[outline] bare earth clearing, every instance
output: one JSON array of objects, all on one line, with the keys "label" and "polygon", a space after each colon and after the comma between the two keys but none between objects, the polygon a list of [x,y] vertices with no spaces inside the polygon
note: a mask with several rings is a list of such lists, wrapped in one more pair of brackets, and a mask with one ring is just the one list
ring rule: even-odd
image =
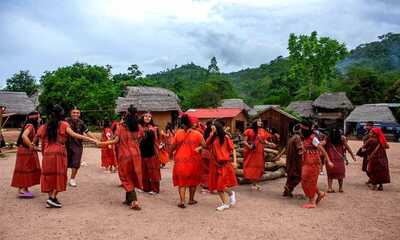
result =
[{"label": "bare earth clearing", "polygon": [[[216,195],[204,194],[197,194],[198,205],[189,207],[183,210],[175,206],[178,200],[177,190],[173,188],[171,177],[172,164],[162,171],[161,195],[151,196],[142,193],[138,195],[144,209],[139,212],[133,211],[121,204],[125,195],[123,189],[119,187],[118,174],[104,173],[100,166],[100,150],[95,148],[85,148],[84,159],[89,165],[81,168],[77,188],[68,188],[67,192],[61,193],[59,198],[63,205],[63,209],[45,209],[46,194],[40,193],[40,186],[32,188],[35,198],[31,200],[16,199],[16,190],[9,186],[15,161],[15,154],[11,153],[0,160],[0,239],[145,239],[296,239],[400,239],[400,143],[391,143],[391,148],[388,152],[391,170],[392,183],[386,186],[383,192],[370,191],[364,183],[367,179],[361,170],[361,161],[351,162],[347,169],[347,177],[345,181],[345,193],[330,194],[321,204],[319,208],[312,210],[306,210],[299,207],[306,201],[298,198],[286,199],[280,196],[286,179],[281,179],[264,183],[262,192],[252,192],[247,185],[236,187],[238,202],[235,208],[222,212],[216,212],[215,208],[219,201]],[[326,190],[326,176],[320,177],[320,187]],[[355,152],[361,143],[355,141],[351,143]],[[303,194],[300,186],[295,190],[295,194]]]}]

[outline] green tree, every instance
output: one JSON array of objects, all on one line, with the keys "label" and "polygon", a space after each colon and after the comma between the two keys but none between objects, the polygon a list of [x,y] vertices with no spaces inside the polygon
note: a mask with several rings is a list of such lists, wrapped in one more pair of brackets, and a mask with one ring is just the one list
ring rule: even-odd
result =
[{"label": "green tree", "polygon": [[31,96],[37,92],[39,88],[39,86],[36,82],[35,78],[30,73],[27,69],[26,71],[20,71],[12,76],[12,77],[6,80],[6,85],[5,90],[11,91],[22,92],[26,92],[28,96]]},{"label": "green tree", "polygon": [[128,67],[128,75],[132,77],[134,79],[138,78],[139,77],[143,74],[139,69],[139,66],[135,64],[133,64]]},{"label": "green tree", "polygon": [[336,71],[335,69],[336,63],[345,58],[348,53],[345,44],[340,43],[336,40],[325,37],[318,38],[316,30],[310,36],[302,35],[297,36],[292,33],[289,38],[288,45],[289,55],[289,59],[291,62],[291,66],[289,74],[289,81],[295,84],[298,90],[297,94],[297,98],[312,99],[318,96],[320,92],[326,89],[328,84],[335,76]]},{"label": "green tree", "polygon": [[353,67],[348,70],[345,81],[349,86],[349,91],[346,93],[354,104],[358,104],[375,103],[384,101],[383,95],[384,91],[384,87],[380,78],[380,74],[376,71],[372,69],[368,68],[357,67]]},{"label": "green tree", "polygon": [[210,65],[208,67],[208,72],[211,73],[219,73],[219,69],[216,58],[217,57],[213,56],[210,61]]},{"label": "green tree", "polygon": [[115,101],[118,95],[118,90],[109,77],[109,72],[107,68],[102,66],[90,65],[82,63],[76,63],[71,66],[62,67],[52,72],[46,72],[41,78],[41,82],[43,90],[39,98],[41,107],[45,107],[52,104],[60,104],[67,111],[74,106],[78,107],[82,110],[84,119],[91,124],[96,124],[97,120],[107,118],[111,119],[114,113]]}]

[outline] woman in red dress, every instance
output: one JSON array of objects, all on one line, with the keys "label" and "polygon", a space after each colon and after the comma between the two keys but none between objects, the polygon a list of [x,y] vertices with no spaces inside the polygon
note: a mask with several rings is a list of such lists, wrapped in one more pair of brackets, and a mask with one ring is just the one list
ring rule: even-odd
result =
[{"label": "woman in red dress", "polygon": [[160,167],[161,165],[159,156],[158,133],[158,129],[155,125],[153,121],[151,113],[148,112],[143,115],[140,121],[140,123],[144,131],[144,135],[140,142],[140,150],[142,159],[143,191],[148,193],[151,195],[158,194],[160,191],[160,184],[161,176]]},{"label": "woman in red dress", "polygon": [[48,117],[48,122],[40,127],[34,141],[35,143],[40,139],[42,146],[42,156],[43,154],[42,162],[41,185],[41,191],[49,194],[49,197],[46,203],[47,203],[48,207],[61,208],[62,206],[57,197],[58,193],[66,190],[67,178],[67,153],[65,144],[67,140],[68,136],[79,139],[98,143],[98,141],[89,137],[75,133],[64,119],[64,109],[58,105],[56,105],[50,108],[47,115]]},{"label": "woman in red dress", "polygon": [[272,147],[276,147],[276,145],[268,141],[270,136],[262,127],[262,123],[261,119],[257,119],[252,123],[251,128],[247,129],[244,133],[244,142],[243,140],[244,150],[243,154],[244,156],[244,160],[243,169],[244,177],[252,182],[252,189],[261,190],[261,185],[260,187],[259,182],[264,173],[265,164],[264,149],[264,145],[268,145]]},{"label": "woman in red dress", "polygon": [[[218,206],[216,210],[221,211],[228,209],[236,203],[236,199],[235,192],[229,189],[237,185],[235,170],[237,163],[236,154],[233,142],[231,138],[226,134],[222,124],[216,120],[213,127],[210,135],[207,140],[206,144],[210,147],[211,159],[211,163],[215,165],[215,168],[210,168],[209,179],[208,187],[210,191],[216,190],[222,202],[221,206]],[[232,165],[231,159],[230,159],[232,152],[234,161]]]},{"label": "woman in red dress", "polygon": [[353,160],[356,161],[355,157],[351,149],[347,143],[346,138],[340,133],[339,129],[333,128],[330,132],[329,137],[325,146],[326,151],[328,155],[334,166],[332,168],[327,166],[326,168],[327,172],[328,180],[328,193],[332,193],[336,192],[332,189],[333,179],[337,179],[339,184],[339,192],[342,193],[343,191],[343,180],[345,177],[346,149],[349,152]]},{"label": "woman in red dress", "polygon": [[38,150],[37,146],[33,144],[34,137],[38,128],[40,116],[39,112],[35,111],[27,114],[27,119],[21,131],[17,141],[17,145],[18,147],[16,157],[15,167],[12,179],[11,186],[19,189],[19,197],[24,198],[32,198],[33,194],[29,191],[29,187],[40,184],[41,170],[37,150]]},{"label": "woman in red dress", "polygon": [[160,139],[159,152],[160,156],[161,168],[164,168],[165,166],[171,159],[170,151],[172,142],[174,135],[174,131],[173,126],[171,123],[167,123],[167,124],[164,131],[161,131],[160,135]]},{"label": "woman in red dress", "polygon": [[180,202],[177,207],[185,208],[185,199],[186,189],[189,188],[189,206],[198,203],[194,199],[197,186],[201,181],[201,149],[205,146],[205,142],[201,133],[192,128],[192,122],[189,116],[185,114],[181,116],[181,122],[182,128],[177,131],[173,140],[172,151],[175,151],[174,159],[175,163],[173,169],[173,182],[174,186],[178,186],[178,189],[180,197]]},{"label": "woman in red dress", "polygon": [[333,167],[333,164],[330,160],[325,150],[318,139],[313,133],[311,124],[302,125],[303,145],[304,148],[301,175],[301,182],[305,195],[309,198],[309,202],[302,207],[305,208],[315,208],[320,201],[324,198],[326,194],[318,189],[318,178],[320,173],[321,157],[321,152],[325,156],[326,162],[328,167]]},{"label": "woman in red dress", "polygon": [[363,148],[366,152],[368,157],[367,164],[367,172],[370,179],[370,184],[373,190],[383,191],[383,184],[390,183],[390,176],[388,160],[387,156],[386,151],[389,147],[385,138],[384,134],[380,128],[373,128],[369,133],[369,137],[365,144],[364,144]]},{"label": "woman in red dress", "polygon": [[[107,173],[108,172],[115,172],[116,168],[116,162],[115,149],[114,145],[106,145],[108,146],[103,146],[101,149],[101,166],[105,168]],[[112,139],[113,137],[113,131],[107,119],[104,123],[102,137],[101,136],[101,141],[108,141]]]},{"label": "woman in red dress", "polygon": [[128,112],[124,119],[123,123],[118,124],[115,134],[115,138],[113,140],[101,143],[101,145],[116,144],[119,177],[123,187],[126,192],[126,197],[124,204],[128,204],[132,210],[141,210],[135,190],[135,188],[139,189],[143,189],[142,178],[142,162],[140,154],[139,142],[143,136],[143,130],[139,124],[137,117],[137,109],[131,105],[128,109]]},{"label": "woman in red dress", "polygon": [[[200,192],[205,193],[209,192],[208,184],[209,178],[210,162],[211,154],[208,146],[202,150],[201,155],[201,184],[202,190]],[[208,139],[212,131],[212,125],[213,125],[212,121],[207,121],[205,131],[204,129],[203,137],[205,140]]]}]

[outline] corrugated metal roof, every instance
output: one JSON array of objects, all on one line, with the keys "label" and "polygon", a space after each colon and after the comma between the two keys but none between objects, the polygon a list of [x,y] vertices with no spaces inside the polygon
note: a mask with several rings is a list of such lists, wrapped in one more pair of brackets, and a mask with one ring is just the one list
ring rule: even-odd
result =
[{"label": "corrugated metal roof", "polygon": [[242,112],[243,110],[239,108],[216,108],[212,109],[190,109],[186,111],[186,115],[187,114],[191,116],[196,117],[200,119],[221,118],[232,118],[236,116]]}]

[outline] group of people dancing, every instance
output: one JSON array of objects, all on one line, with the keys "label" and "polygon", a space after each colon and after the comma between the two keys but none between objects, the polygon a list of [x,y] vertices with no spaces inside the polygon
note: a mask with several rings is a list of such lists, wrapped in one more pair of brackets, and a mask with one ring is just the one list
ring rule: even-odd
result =
[{"label": "group of people dancing", "polygon": [[[33,112],[29,114],[18,138],[16,160],[11,186],[18,188],[18,195],[23,198],[30,198],[34,195],[29,191],[30,187],[40,184],[41,191],[48,194],[47,207],[52,208],[63,207],[58,198],[60,192],[66,191],[67,185],[74,187],[78,185],[76,179],[82,156],[83,140],[94,143],[101,148],[101,165],[108,171],[113,172],[117,171],[122,186],[126,193],[124,203],[132,210],[142,210],[138,198],[137,191],[155,195],[160,193],[161,169],[172,159],[174,163],[172,174],[173,185],[178,188],[179,200],[177,205],[180,209],[198,203],[195,197],[199,184],[208,191],[218,193],[220,203],[216,210],[221,211],[228,209],[236,204],[236,193],[232,189],[237,183],[235,170],[238,165],[234,142],[230,133],[222,121],[216,120],[208,122],[204,127],[197,119],[186,114],[180,116],[178,130],[169,124],[161,131],[154,123],[150,111],[140,116],[135,107],[130,105],[122,119],[111,123],[105,121],[101,140],[97,139],[87,128],[80,118],[80,111],[76,107],[70,111],[71,118],[64,119],[64,109],[57,104],[46,109],[47,122],[40,126],[40,112]],[[345,138],[338,129],[332,129],[329,135],[322,138],[308,121],[295,125],[292,134],[286,146],[273,161],[279,160],[282,154],[287,153],[287,179],[284,189],[283,196],[291,197],[295,187],[300,183],[309,200],[303,208],[315,208],[327,194],[318,188],[318,181],[321,167],[325,162],[328,176],[328,192],[333,193],[333,180],[337,179],[339,183],[339,192],[343,192],[343,180],[345,176],[346,152],[356,159]],[[273,134],[263,128],[261,119],[256,119],[243,134],[243,176],[250,181],[252,190],[261,190],[260,182],[264,172],[265,163],[264,146],[276,148],[277,144]],[[363,157],[363,167],[369,178],[368,183],[372,189],[383,190],[382,184],[390,182],[388,162],[386,152],[388,145],[381,129],[371,127],[364,144],[357,154]],[[69,182],[67,174],[68,167],[72,169]],[[40,166],[38,151],[42,154],[42,166]]]}]

